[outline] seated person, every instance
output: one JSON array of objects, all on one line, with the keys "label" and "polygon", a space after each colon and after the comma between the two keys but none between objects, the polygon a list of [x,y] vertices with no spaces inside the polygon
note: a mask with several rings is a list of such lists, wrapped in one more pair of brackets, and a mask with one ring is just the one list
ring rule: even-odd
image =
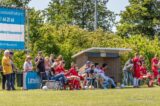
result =
[{"label": "seated person", "polygon": [[88,77],[86,78],[87,80],[87,84],[86,84],[89,88],[93,88],[94,86],[95,81],[96,77],[94,72],[95,68],[95,66],[96,65],[92,64],[91,65],[90,71],[89,69],[87,73],[86,73]]},{"label": "seated person", "polygon": [[89,61],[86,62],[85,73],[87,73],[87,77],[88,76],[91,69],[91,67],[92,63]]},{"label": "seated person", "polygon": [[71,67],[68,72],[65,73],[65,75],[68,79],[72,79],[77,78],[75,79],[80,80],[78,73],[76,70],[76,65],[73,61],[71,64]]},{"label": "seated person", "polygon": [[101,74],[105,73],[104,72],[100,67],[99,63],[95,63],[95,70],[94,71],[96,75],[96,80],[97,78],[98,83],[97,87],[102,87],[103,83],[103,77],[102,79]]},{"label": "seated person", "polygon": [[81,88],[80,83],[80,76],[79,76],[77,71],[76,68],[76,64],[72,62],[71,64],[71,68],[68,72],[67,71],[65,75],[67,79],[68,79],[71,84],[72,88],[70,89],[80,89]]},{"label": "seated person", "polygon": [[104,63],[102,66],[101,71],[102,69],[102,73],[99,73],[103,80],[103,88],[105,89],[109,88],[110,84],[114,89],[116,86],[116,85],[113,79],[106,75],[105,76],[105,71],[106,71],[108,66],[106,66],[108,65]]},{"label": "seated person", "polygon": [[55,64],[54,68],[53,66],[54,72],[52,73],[56,73],[51,77],[51,80],[61,81],[63,87],[67,82],[67,80],[64,74],[65,74],[65,68],[64,70],[65,64],[64,60],[63,62],[62,60],[59,65],[57,64]]},{"label": "seated person", "polygon": [[65,72],[65,67],[64,69],[65,65],[65,62],[63,61],[61,61],[57,66],[55,69],[55,75],[60,74],[64,74]]}]

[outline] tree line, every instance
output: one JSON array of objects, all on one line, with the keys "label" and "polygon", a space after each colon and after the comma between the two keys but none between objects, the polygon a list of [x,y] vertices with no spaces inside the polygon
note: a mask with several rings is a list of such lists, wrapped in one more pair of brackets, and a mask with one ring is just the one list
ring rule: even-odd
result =
[{"label": "tree line", "polygon": [[[67,68],[72,60],[71,56],[76,53],[87,48],[94,47],[98,47],[129,48],[133,49],[133,52],[122,56],[123,63],[128,58],[134,54],[135,52],[139,52],[140,54],[144,55],[147,61],[147,65],[150,66],[150,60],[153,56],[156,53],[160,54],[159,33],[154,29],[160,22],[159,17],[160,15],[158,3],[156,0],[129,0],[129,4],[126,8],[126,10],[120,13],[121,19],[119,23],[115,23],[116,15],[112,10],[111,12],[101,0],[98,4],[98,28],[95,32],[93,29],[94,23],[94,4],[93,0],[51,0],[47,8],[43,10],[36,10],[33,8],[29,8],[29,40],[29,49],[32,56],[36,55],[37,51],[41,50],[47,55],[53,53],[56,55],[62,54],[67,62]],[[25,0],[25,3],[21,0],[4,0],[0,2],[1,5],[6,6],[25,7],[31,0]],[[26,51],[19,51],[15,53],[15,60],[18,67],[22,68],[22,64],[24,60]],[[117,27],[117,32],[115,33],[112,32],[112,28],[116,25]]]}]

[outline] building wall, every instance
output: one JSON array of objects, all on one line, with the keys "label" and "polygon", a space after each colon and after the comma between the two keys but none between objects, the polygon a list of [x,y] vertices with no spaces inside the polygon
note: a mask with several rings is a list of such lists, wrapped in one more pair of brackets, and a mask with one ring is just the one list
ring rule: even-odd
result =
[{"label": "building wall", "polygon": [[[75,62],[77,64],[78,68],[80,68],[84,67],[84,66],[86,62],[87,60],[88,62],[88,56],[87,58],[86,54],[81,54],[80,56],[76,57]],[[81,71],[83,70],[82,68]]]}]

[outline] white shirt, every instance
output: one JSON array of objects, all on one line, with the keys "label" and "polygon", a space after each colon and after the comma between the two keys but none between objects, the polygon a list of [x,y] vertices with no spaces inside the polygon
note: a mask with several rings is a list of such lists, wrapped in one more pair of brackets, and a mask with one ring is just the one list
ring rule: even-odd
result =
[{"label": "white shirt", "polygon": [[32,62],[25,62],[23,66],[24,71],[27,71],[25,72],[30,71],[34,71],[32,70],[33,68]]},{"label": "white shirt", "polygon": [[103,73],[104,73],[104,71],[100,69],[96,68],[95,67],[94,72],[98,74]]}]

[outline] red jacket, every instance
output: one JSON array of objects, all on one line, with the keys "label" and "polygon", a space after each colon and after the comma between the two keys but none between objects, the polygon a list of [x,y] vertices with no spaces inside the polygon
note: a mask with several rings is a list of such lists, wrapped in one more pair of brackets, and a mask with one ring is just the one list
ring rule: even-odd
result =
[{"label": "red jacket", "polygon": [[78,74],[75,68],[72,68],[64,75],[69,76],[73,76],[71,75],[78,76]]},{"label": "red jacket", "polygon": [[133,57],[134,69],[134,77],[139,78],[140,78],[140,59],[136,57],[134,59]]},{"label": "red jacket", "polygon": [[58,66],[55,70],[55,74],[58,74],[66,72],[65,71],[64,67],[60,66]]},{"label": "red jacket", "polygon": [[157,64],[158,64],[158,59],[156,58],[152,58],[151,62],[152,66],[152,71],[158,71],[158,67],[154,65]]},{"label": "red jacket", "polygon": [[147,74],[147,70],[146,67],[141,66],[140,69],[141,76],[146,75]]}]

